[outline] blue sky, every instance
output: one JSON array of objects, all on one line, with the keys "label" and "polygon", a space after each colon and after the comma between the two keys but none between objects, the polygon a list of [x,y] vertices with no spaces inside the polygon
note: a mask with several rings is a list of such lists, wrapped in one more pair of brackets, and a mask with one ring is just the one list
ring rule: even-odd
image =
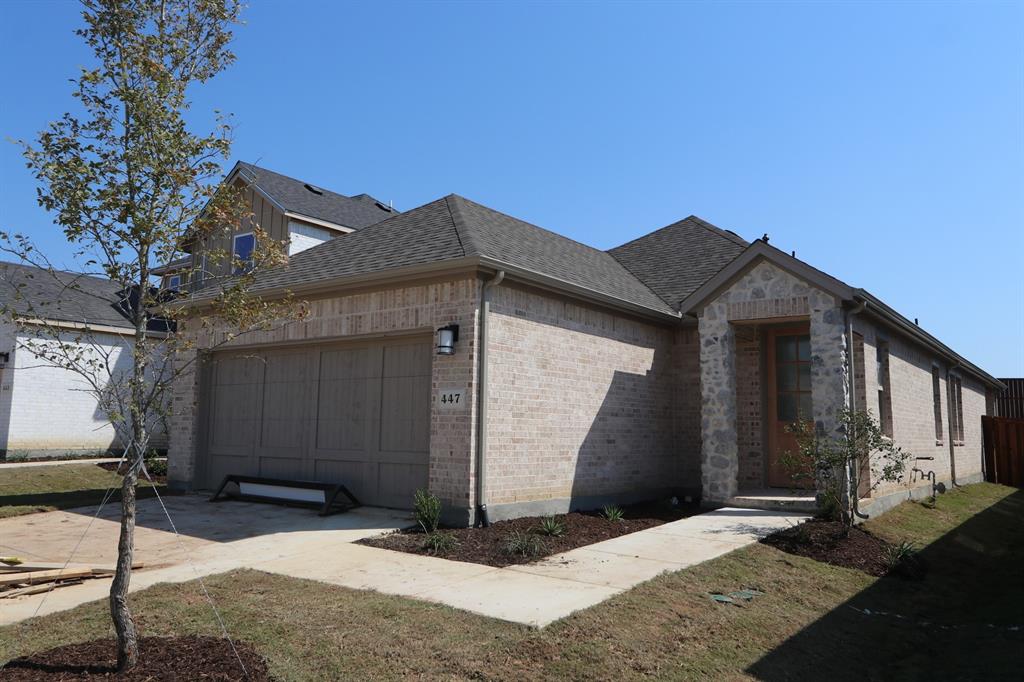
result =
[{"label": "blue sky", "polygon": [[[549,3],[535,4],[276,2],[253,0],[236,35],[237,64],[196,95],[194,122],[201,127],[214,107],[234,113],[238,124],[235,156],[343,193],[367,192],[407,210],[451,191],[600,248],[609,248],[693,213],[752,240],[768,232],[773,244],[852,284],[866,288],[998,377],[1024,375],[1024,3]],[[75,3],[6,1],[0,7],[0,137],[28,138],[71,106],[69,79],[90,55],[71,31],[80,23]],[[0,144],[0,228],[28,232],[58,262],[71,265],[62,235],[35,203],[34,186],[14,144]]]}]

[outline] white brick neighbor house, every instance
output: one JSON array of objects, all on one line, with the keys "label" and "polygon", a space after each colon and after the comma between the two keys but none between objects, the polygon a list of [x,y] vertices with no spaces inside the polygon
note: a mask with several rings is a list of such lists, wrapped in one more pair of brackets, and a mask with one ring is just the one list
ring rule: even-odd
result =
[{"label": "white brick neighbor house", "polygon": [[[105,279],[74,273],[58,272],[12,263],[0,263],[0,303],[8,313],[0,324],[0,460],[73,455],[100,455],[119,451],[122,446],[104,411],[82,376],[65,368],[58,367],[34,354],[32,350],[37,344],[55,342],[53,334],[60,332],[60,343],[77,345],[87,353],[106,358],[114,370],[130,367],[134,329],[119,308],[122,297],[117,285]],[[153,439],[153,448],[166,448],[166,434],[161,432]]]},{"label": "white brick neighbor house", "polygon": [[[947,484],[982,479],[981,414],[986,413],[999,382],[878,300],[760,241],[750,242],[692,216],[607,252],[592,248],[452,194],[405,213],[394,213],[293,255],[286,266],[259,275],[253,290],[269,297],[291,292],[311,302],[309,318],[272,331],[256,332],[221,346],[222,336],[196,338],[200,363],[175,385],[169,458],[171,482],[179,487],[212,488],[228,473],[345,483],[367,504],[409,508],[414,489],[427,487],[443,500],[449,522],[472,524],[485,504],[490,520],[676,495],[698,495],[707,505],[724,504],[746,492],[792,487],[778,457],[790,446],[784,426],[802,414],[831,429],[838,409],[846,406],[873,411],[895,441]],[[884,506],[930,490],[930,482],[909,480],[870,492],[861,507]],[[439,331],[458,332],[450,347]],[[202,306],[201,288],[188,300]]]}]

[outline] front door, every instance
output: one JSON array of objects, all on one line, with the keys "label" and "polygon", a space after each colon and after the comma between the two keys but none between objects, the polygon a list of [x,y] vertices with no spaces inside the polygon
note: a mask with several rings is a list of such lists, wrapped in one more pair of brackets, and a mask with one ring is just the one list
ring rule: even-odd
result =
[{"label": "front door", "polygon": [[794,480],[791,471],[783,462],[784,453],[797,453],[797,443],[794,434],[787,429],[798,420],[812,420],[810,341],[808,325],[767,330],[767,358],[768,400],[767,423],[768,431],[767,484],[772,487],[814,488],[814,481],[809,479]]}]

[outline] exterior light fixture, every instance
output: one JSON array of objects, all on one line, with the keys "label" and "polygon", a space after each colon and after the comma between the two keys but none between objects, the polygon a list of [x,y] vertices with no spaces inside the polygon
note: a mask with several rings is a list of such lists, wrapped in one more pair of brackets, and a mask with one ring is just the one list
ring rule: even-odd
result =
[{"label": "exterior light fixture", "polygon": [[459,326],[453,324],[441,328],[437,330],[437,340],[436,353],[439,355],[454,355],[455,351],[455,344],[458,340],[459,336]]}]

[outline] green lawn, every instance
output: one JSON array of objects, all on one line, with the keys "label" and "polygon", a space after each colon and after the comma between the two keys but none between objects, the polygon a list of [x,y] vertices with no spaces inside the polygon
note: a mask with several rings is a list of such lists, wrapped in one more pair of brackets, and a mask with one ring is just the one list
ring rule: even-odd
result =
[{"label": "green lawn", "polygon": [[[538,679],[615,680],[644,678],[667,679],[862,680],[1019,679],[1024,632],[1008,627],[1024,625],[1024,590],[1020,584],[1024,559],[1024,491],[982,483],[941,496],[935,510],[910,502],[869,523],[870,530],[891,540],[911,539],[920,544],[931,571],[922,583],[880,578],[786,554],[765,545],[753,545],[710,562],[654,580],[539,631],[417,601],[247,571],[215,576],[207,582],[233,636],[252,643],[267,657],[273,674],[282,680],[383,679],[412,678],[523,680]],[[0,631],[0,661],[54,645],[111,635],[105,603],[98,602]],[[133,604],[145,634],[218,633],[214,618],[196,583],[156,587],[134,595]],[[755,586],[766,594],[741,607],[712,603],[707,593]]]},{"label": "green lawn", "polygon": [[[70,463],[58,465],[46,466],[0,468],[0,518],[9,517],[32,513],[85,506],[99,503],[107,489],[113,486],[120,486],[121,476],[103,469],[93,463]],[[149,484],[145,482],[139,490],[139,497],[147,497]],[[115,501],[120,499],[119,493],[110,498]]]}]

